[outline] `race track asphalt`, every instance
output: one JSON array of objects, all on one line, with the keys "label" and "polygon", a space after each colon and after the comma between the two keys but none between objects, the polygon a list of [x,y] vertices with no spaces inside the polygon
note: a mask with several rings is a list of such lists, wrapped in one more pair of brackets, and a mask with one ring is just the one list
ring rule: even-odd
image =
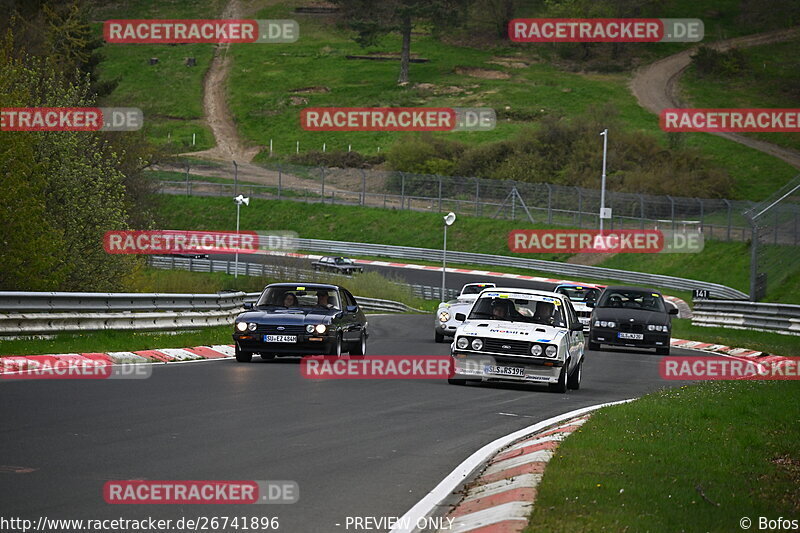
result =
[{"label": "race track asphalt", "polygon": [[[556,395],[539,386],[495,385],[452,386],[437,380],[309,380],[301,377],[298,360],[238,362],[233,360],[156,366],[149,380],[92,380],[0,381],[0,517],[93,519],[153,517],[159,519],[206,516],[278,516],[281,532],[345,532],[346,516],[400,516],[466,457],[493,439],[553,416],[585,406],[642,395],[663,387],[683,384],[661,380],[658,370],[660,355],[623,350],[587,352],[582,389]],[[290,505],[108,505],[103,500],[102,489],[105,481],[129,479],[168,480],[295,480],[300,486],[300,501]],[[370,316],[371,337],[367,352],[372,355],[447,355],[448,344],[434,344],[431,315]],[[673,355],[691,353],[673,348]]]}]

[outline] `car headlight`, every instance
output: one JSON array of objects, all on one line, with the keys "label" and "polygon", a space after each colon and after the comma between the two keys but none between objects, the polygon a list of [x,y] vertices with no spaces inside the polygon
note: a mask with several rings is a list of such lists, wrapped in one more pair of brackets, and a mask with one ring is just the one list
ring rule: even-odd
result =
[{"label": "car headlight", "polygon": [[257,326],[257,324],[255,323],[249,323],[248,322],[247,327],[251,332],[256,330]]},{"label": "car headlight", "polygon": [[447,311],[443,311],[439,313],[438,318],[440,322],[446,322],[450,319],[450,315]]},{"label": "car headlight", "polygon": [[541,356],[542,352],[542,348],[539,344],[534,344],[531,348],[530,350],[532,355],[537,356]]},{"label": "car headlight", "polygon": [[315,326],[311,324],[307,325],[306,324],[305,330],[306,328],[306,332],[310,334],[314,332],[314,330]]},{"label": "car headlight", "polygon": [[649,326],[648,324],[648,331],[651,331],[664,332],[668,331],[668,326],[664,325],[654,325],[650,324]]},{"label": "car headlight", "polygon": [[601,323],[599,320],[597,320],[594,322],[594,326],[596,327],[600,327]]},{"label": "car headlight", "polygon": [[246,331],[248,326],[246,322],[238,322],[236,325],[236,329],[241,332],[242,332]]},{"label": "car headlight", "polygon": [[472,340],[471,345],[473,349],[474,350],[478,351],[482,349],[483,347],[483,342],[480,338],[476,338]]},{"label": "car headlight", "polygon": [[545,350],[545,353],[547,357],[555,357],[557,353],[557,347],[553,345],[548,345]]},{"label": "car headlight", "polygon": [[460,349],[465,349],[468,347],[469,343],[468,339],[465,337],[461,337],[456,341],[456,346]]},{"label": "car headlight", "polygon": [[611,328],[615,328],[616,324],[616,323],[612,321],[608,321],[607,323],[607,327]]},{"label": "car headlight", "polygon": [[320,324],[316,325],[314,329],[315,329],[316,333],[320,334],[324,334],[327,330],[327,326],[323,324]]}]

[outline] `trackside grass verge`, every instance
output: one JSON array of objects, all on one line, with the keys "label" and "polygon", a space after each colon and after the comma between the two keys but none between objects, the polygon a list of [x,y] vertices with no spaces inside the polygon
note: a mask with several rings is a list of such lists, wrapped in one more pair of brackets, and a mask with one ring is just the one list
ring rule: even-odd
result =
[{"label": "trackside grass verge", "polygon": [[718,327],[693,326],[690,319],[672,319],[672,337],[689,340],[696,340],[709,343],[725,345],[731,347],[740,347],[783,356],[800,357],[800,336],[767,332]]},{"label": "trackside grass verge", "polygon": [[738,381],[734,382],[709,382],[665,390],[645,396],[635,402],[603,409],[561,444],[545,472],[526,532],[625,531],[740,531],[740,518],[749,516],[754,530],[758,530],[758,518],[799,517],[800,505],[800,387],[794,381]]}]

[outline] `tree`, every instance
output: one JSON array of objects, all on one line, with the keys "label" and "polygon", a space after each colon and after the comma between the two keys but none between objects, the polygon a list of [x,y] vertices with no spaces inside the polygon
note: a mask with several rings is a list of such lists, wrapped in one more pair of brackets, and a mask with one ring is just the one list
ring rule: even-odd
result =
[{"label": "tree", "polygon": [[402,40],[398,84],[403,85],[409,83],[409,70],[412,30],[416,23],[426,22],[432,24],[435,30],[455,24],[462,12],[463,6],[455,0],[389,0],[378,2],[371,0],[333,0],[341,9],[341,16],[346,25],[357,32],[356,41],[363,47],[375,45],[381,37],[392,32],[399,32]]}]

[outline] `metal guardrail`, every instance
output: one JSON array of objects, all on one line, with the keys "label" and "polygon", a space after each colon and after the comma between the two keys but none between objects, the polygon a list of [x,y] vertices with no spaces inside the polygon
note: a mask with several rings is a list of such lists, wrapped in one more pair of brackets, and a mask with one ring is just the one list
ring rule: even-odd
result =
[{"label": "metal guardrail", "polygon": [[[411,307],[404,303],[388,300],[363,297],[354,295],[358,304],[363,310],[368,311],[393,312],[426,312],[421,310]],[[254,292],[252,293],[246,293],[245,302],[254,303],[262,293]]]},{"label": "metal guardrail", "polygon": [[[454,251],[447,251],[447,259],[451,262],[527,269],[577,278],[604,279],[612,279],[627,283],[683,290],[706,289],[715,297],[735,299],[747,299],[747,294],[727,286],[709,282],[663,275],[628,271],[600,267],[526,258]],[[438,262],[442,262],[442,250],[402,246],[297,238],[297,245],[299,249],[327,254],[350,255],[363,255]]]},{"label": "metal guardrail", "polygon": [[752,302],[737,300],[695,300],[693,313],[692,324],[702,326],[719,326],[740,329],[751,329],[796,335],[800,335],[800,305]]}]

